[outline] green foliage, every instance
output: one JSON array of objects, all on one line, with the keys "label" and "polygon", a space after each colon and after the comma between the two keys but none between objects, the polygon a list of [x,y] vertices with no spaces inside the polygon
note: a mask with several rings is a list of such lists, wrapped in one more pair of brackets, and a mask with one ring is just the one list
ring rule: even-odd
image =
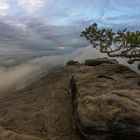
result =
[{"label": "green foliage", "polygon": [[98,49],[100,52],[105,53],[110,57],[123,57],[128,59],[128,63],[132,64],[133,63],[136,61],[140,61],[140,31],[131,32],[126,29],[124,29],[116,31],[116,32],[111,29],[107,28],[98,28],[97,24],[95,23],[94,23],[83,31],[81,32],[81,36],[86,38],[93,47]]}]

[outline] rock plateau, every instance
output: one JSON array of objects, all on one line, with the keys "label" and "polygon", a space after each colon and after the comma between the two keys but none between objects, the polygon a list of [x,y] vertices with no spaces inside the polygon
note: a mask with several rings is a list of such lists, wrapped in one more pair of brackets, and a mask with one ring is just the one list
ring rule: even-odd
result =
[{"label": "rock plateau", "polygon": [[127,67],[119,64],[115,61],[104,58],[104,59],[87,60],[85,65],[80,65],[78,62],[74,63],[74,61],[71,63],[42,78],[38,81],[29,86],[23,90],[1,96],[0,101],[0,140],[140,140],[140,75]]}]

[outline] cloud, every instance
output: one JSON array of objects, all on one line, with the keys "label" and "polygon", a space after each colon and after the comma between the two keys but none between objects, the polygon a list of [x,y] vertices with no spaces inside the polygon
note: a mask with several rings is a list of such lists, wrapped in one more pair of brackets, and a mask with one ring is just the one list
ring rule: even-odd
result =
[{"label": "cloud", "polygon": [[[44,19],[35,17],[17,14],[16,16],[8,15],[1,17],[0,18],[1,22],[0,23],[0,55],[15,55],[26,56],[24,57],[29,56],[31,57],[37,55],[35,56],[54,55],[61,55],[72,52],[77,49],[80,48],[84,47],[88,45],[88,43],[85,39],[80,37],[80,32],[87,26],[92,23],[92,20],[86,19],[83,18],[71,21],[68,25],[56,25],[49,23],[45,20]],[[105,22],[104,23],[108,26],[113,28],[116,29],[122,28],[124,26],[121,24],[115,24],[116,19],[107,17]],[[134,29],[132,30],[139,28],[139,25],[135,25],[135,23],[131,24],[127,24],[127,27],[129,27],[129,29]],[[119,18],[123,20],[123,17]]]},{"label": "cloud", "polygon": [[33,76],[35,78],[41,73],[42,75],[45,71],[45,73],[51,68],[58,65],[62,65],[63,63],[64,58],[63,54],[62,56],[58,55],[60,56],[50,56],[40,57],[32,59],[29,59],[26,63],[24,60],[23,64],[21,61],[20,64],[16,65],[14,61],[8,61],[12,59],[6,58],[2,59],[2,57],[0,60],[2,61],[3,65],[1,63],[0,70],[0,95],[4,94],[5,93],[10,91],[11,92],[17,90],[26,87],[29,81],[32,81]]},{"label": "cloud", "polygon": [[[39,54],[47,55],[62,54],[71,52],[78,48],[87,46],[89,44],[84,39],[80,37],[80,32],[87,26],[93,22],[98,21],[98,17],[104,20],[99,22],[99,24],[104,23],[103,26],[110,26],[114,28],[119,28],[125,26],[127,21],[127,27],[130,27],[132,29],[139,28],[137,20],[139,15],[135,16],[129,16],[121,15],[120,14],[121,18],[112,15],[106,16],[108,12],[112,13],[111,8],[112,4],[117,3],[114,1],[108,0],[94,1],[89,0],[81,2],[78,0],[76,1],[72,0],[67,2],[64,0],[60,1],[50,0],[18,0],[18,4],[26,9],[31,8],[35,9],[43,6],[44,9],[41,8],[36,14],[37,15],[32,14],[28,15],[25,11],[21,11],[16,13],[11,13],[0,17],[0,43],[1,43],[0,47],[5,53],[18,54]],[[126,19],[132,19],[132,17],[136,17],[133,23]],[[100,13],[96,14],[96,9]],[[63,47],[66,49],[61,49],[58,47]],[[14,7],[19,9],[22,7]],[[71,7],[72,3],[74,5]],[[5,47],[5,52],[4,50]]]},{"label": "cloud", "polygon": [[103,19],[106,14],[106,12],[108,9],[108,8],[110,5],[112,1],[113,0],[101,0],[102,5],[100,7],[100,14],[98,18],[98,21],[102,22]]},{"label": "cloud", "polygon": [[6,2],[2,2],[1,0],[0,5],[0,10],[6,10],[10,8],[10,5]]},{"label": "cloud", "polygon": [[[89,43],[79,36],[82,29],[87,25],[84,24],[89,22],[80,22],[80,26],[79,27],[79,22],[75,22],[68,25],[60,25],[58,26],[49,24],[42,19],[29,17],[25,17],[23,16],[12,21],[10,20],[8,22],[9,16],[6,16],[1,18],[3,22],[0,22],[0,26],[1,30],[0,31],[0,44],[1,42],[0,48],[1,50],[0,55],[17,54],[17,55],[22,54],[27,55],[25,54],[30,54],[31,56],[37,54],[47,55],[62,54],[71,52],[78,48],[86,46]],[[12,17],[9,18],[11,19]],[[15,18],[14,16],[13,19]]]},{"label": "cloud", "polygon": [[33,12],[35,10],[44,6],[45,0],[17,0],[18,4],[24,8],[29,12]]},{"label": "cloud", "polygon": [[[55,56],[56,55],[50,56],[46,56],[33,58],[26,61],[21,62],[17,65],[15,61],[10,58],[0,58],[1,62],[0,73],[0,92],[1,94],[10,90],[11,91],[15,90],[16,89],[18,90],[27,86],[28,81],[30,81],[31,83],[33,77],[37,77],[40,74],[46,73],[51,69],[54,67],[64,65],[68,60],[72,59],[77,60],[81,62],[83,62],[84,59],[91,58],[95,58],[101,55],[95,51],[92,47],[88,46],[88,47],[79,49],[70,54],[59,55]],[[2,65],[3,63],[3,67]]]},{"label": "cloud", "polygon": [[[76,60],[82,63],[87,59],[93,59],[101,57],[108,57],[104,54],[100,53],[95,49],[94,49],[90,46],[88,46],[84,48],[80,48],[69,54],[60,55],[46,56],[40,57],[30,58],[25,61],[20,61],[19,64],[17,64],[14,59],[16,58],[5,58],[4,56],[3,60],[0,56],[0,79],[0,93],[1,95],[6,92],[17,90],[19,90],[25,87],[29,84],[33,82],[33,79],[36,79],[42,75],[42,76],[47,73],[55,67],[65,65],[68,60]],[[131,65],[129,65],[125,59],[120,59],[119,57],[118,61],[123,64],[128,66],[134,70],[138,72],[139,72],[137,69],[137,64]]]},{"label": "cloud", "polygon": [[22,79],[24,80],[25,77],[29,77],[33,72],[36,72],[34,71],[38,69],[37,68],[36,66],[26,65],[20,65],[18,66],[17,66],[9,68],[4,67],[0,67],[0,79],[1,77],[0,84],[0,93],[2,93],[10,90],[12,90],[10,91],[15,90],[16,86],[16,84],[20,82],[21,78]]}]

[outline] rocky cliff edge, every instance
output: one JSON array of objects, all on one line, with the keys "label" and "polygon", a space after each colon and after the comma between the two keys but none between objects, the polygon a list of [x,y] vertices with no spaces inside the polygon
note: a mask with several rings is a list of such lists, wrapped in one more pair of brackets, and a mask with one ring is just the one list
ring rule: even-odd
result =
[{"label": "rocky cliff edge", "polygon": [[77,62],[71,61],[65,66],[48,75],[21,91],[11,93],[0,98],[0,140],[140,140],[140,75],[125,66],[118,64],[116,60],[102,59],[86,60],[84,65]]}]

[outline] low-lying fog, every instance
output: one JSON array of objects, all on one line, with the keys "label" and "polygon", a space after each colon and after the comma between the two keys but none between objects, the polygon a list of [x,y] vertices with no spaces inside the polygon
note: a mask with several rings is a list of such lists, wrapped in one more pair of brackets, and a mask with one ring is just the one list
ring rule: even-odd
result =
[{"label": "low-lying fog", "polygon": [[[20,89],[25,87],[26,86],[30,83],[32,83],[37,76],[42,74],[42,76],[44,72],[46,75],[48,71],[53,69],[53,67],[65,65],[65,63],[69,60],[77,60],[84,64],[84,62],[85,59],[92,58],[104,57],[106,55],[101,54],[90,46],[87,47],[78,49],[74,52],[70,54],[65,55],[47,56],[40,57],[34,58],[28,59],[30,60],[22,61],[21,63],[15,64],[14,60],[10,59],[11,58],[4,59],[1,61],[0,72],[0,93],[10,92],[16,90],[20,90]],[[137,65],[128,65],[125,59],[118,59],[119,62],[123,64],[127,65],[133,69],[137,71]]]}]

